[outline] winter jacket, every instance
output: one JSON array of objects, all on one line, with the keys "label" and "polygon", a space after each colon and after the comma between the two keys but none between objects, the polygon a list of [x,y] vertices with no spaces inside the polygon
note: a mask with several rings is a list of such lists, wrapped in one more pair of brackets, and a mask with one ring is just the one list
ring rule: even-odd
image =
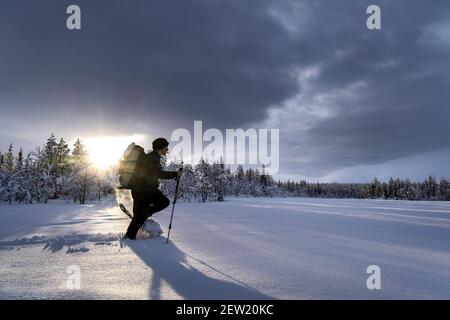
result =
[{"label": "winter jacket", "polygon": [[135,171],[131,180],[130,184],[132,191],[150,191],[148,192],[156,191],[159,185],[159,179],[172,179],[177,177],[177,171],[163,171],[162,168],[159,154],[155,151],[149,152],[151,153],[141,155],[136,166]]}]

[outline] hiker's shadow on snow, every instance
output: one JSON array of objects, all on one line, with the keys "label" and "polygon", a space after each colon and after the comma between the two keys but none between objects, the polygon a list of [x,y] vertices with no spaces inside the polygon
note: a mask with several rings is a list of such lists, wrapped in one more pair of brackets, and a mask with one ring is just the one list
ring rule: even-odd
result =
[{"label": "hiker's shadow on snow", "polygon": [[179,250],[173,242],[165,243],[166,238],[162,237],[158,237],[150,240],[138,241],[126,240],[122,242],[121,246],[127,246],[132,249],[143,262],[145,262],[152,271],[152,277],[149,292],[149,298],[153,300],[164,299],[161,294],[162,288],[167,284],[180,296],[184,299],[208,299],[212,300],[225,299],[265,300],[274,298],[261,293],[245,284],[240,282],[232,277],[201,261],[190,256],[189,257],[207,268],[211,271],[222,275],[231,280],[227,281],[212,278],[190,265],[186,258],[188,255]]}]

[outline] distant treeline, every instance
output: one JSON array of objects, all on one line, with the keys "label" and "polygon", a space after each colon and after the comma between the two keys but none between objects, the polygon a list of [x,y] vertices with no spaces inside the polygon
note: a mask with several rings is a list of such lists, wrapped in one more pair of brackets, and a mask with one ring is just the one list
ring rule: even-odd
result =
[{"label": "distant treeline", "polygon": [[[275,181],[272,176],[265,173],[264,167],[260,169],[249,169],[245,170],[239,165],[234,173],[222,163],[209,163],[202,160],[199,164],[193,167],[189,165],[184,165],[184,174],[180,184],[180,197],[188,201],[195,200],[203,201],[210,200],[222,200],[227,196],[277,197],[304,197],[378,199],[413,200],[437,200],[450,201],[450,192],[449,181],[442,177],[438,183],[431,175],[424,182],[412,182],[408,179],[404,180],[390,178],[389,182],[380,182],[376,178],[370,183],[309,183],[305,181]],[[174,189],[174,181],[164,181],[161,188],[170,195]],[[180,166],[172,163],[167,166],[168,170],[174,170]]]},{"label": "distant treeline", "polygon": [[312,197],[333,198],[385,199],[404,200],[433,200],[450,201],[450,186],[449,179],[441,178],[438,183],[433,176],[429,176],[425,181],[419,182],[412,182],[408,179],[404,180],[390,178],[388,182],[379,182],[376,178],[370,183],[307,183],[306,181],[294,182],[278,182],[277,184],[280,190],[288,196]]}]

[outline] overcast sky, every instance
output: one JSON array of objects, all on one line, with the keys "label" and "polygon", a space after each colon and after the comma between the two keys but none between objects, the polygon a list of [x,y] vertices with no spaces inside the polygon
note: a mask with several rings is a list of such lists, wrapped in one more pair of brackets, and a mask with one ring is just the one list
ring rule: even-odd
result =
[{"label": "overcast sky", "polygon": [[[44,142],[51,132],[70,141],[78,137],[143,134],[149,139],[169,135],[176,128],[193,129],[193,120],[203,120],[203,128],[280,128],[280,177],[319,179],[323,181],[367,181],[376,176],[383,178],[391,175],[416,179],[432,174],[437,177],[450,175],[450,0],[400,0],[391,1],[340,0],[316,1],[259,0],[255,1],[235,0],[87,1],[1,0],[0,8],[0,150],[6,150],[10,142],[27,150]],[[69,31],[66,27],[66,7],[78,3],[82,12],[82,31]],[[373,31],[366,29],[366,7],[377,3],[382,9],[382,30]]]}]

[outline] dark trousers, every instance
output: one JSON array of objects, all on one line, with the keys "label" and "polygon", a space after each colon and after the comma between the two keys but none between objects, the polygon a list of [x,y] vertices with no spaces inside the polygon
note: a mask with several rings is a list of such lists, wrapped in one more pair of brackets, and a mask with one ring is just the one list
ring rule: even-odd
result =
[{"label": "dark trousers", "polygon": [[135,238],[139,228],[143,225],[147,218],[169,206],[170,202],[168,198],[158,189],[152,192],[144,191],[138,191],[132,190],[133,204],[133,217],[127,230],[127,236],[132,239]]}]

